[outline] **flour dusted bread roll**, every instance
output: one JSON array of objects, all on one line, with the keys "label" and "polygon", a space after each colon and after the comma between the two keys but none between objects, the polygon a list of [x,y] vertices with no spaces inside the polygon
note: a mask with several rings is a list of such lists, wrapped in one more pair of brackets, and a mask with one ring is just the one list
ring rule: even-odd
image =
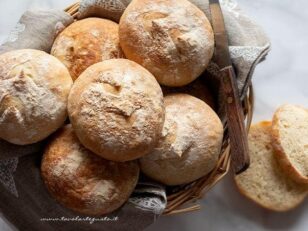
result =
[{"label": "flour dusted bread roll", "polygon": [[87,18],[73,23],[64,30],[56,39],[52,48],[51,54],[58,58],[61,62],[62,61],[69,70],[71,75],[74,80],[77,79],[80,74],[91,65],[108,59],[124,57],[119,44],[118,24],[109,20],[98,18]]},{"label": "flour dusted bread roll", "polygon": [[87,69],[76,81],[71,91],[69,98],[68,110],[71,121],[76,133],[82,144],[95,153],[107,159],[115,161],[126,161],[139,158],[153,149],[157,142],[163,126],[164,118],[164,108],[162,90],[153,75],[141,66],[131,61],[123,59],[112,59],[96,64]]},{"label": "flour dusted bread roll", "polygon": [[160,0],[156,1],[148,0],[133,0],[127,8],[121,18],[119,27],[120,43],[126,57],[140,64],[150,71],[157,79],[159,83],[168,86],[176,87],[188,84],[194,80],[206,69],[213,54],[214,48],[214,38],[211,26],[205,14],[193,4],[186,0]]},{"label": "flour dusted bread roll", "polygon": [[139,168],[138,163],[134,161],[123,163],[112,162],[99,157],[82,146],[75,135],[71,126],[67,125],[57,133],[47,148],[44,154],[41,166],[41,171],[43,179],[50,193],[55,199],[68,208],[80,213],[88,215],[102,215],[112,212],[117,209],[125,203],[133,191],[137,183],[139,175]]},{"label": "flour dusted bread roll", "polygon": [[61,127],[67,117],[67,100],[70,89],[72,85],[72,80],[68,71],[64,65],[54,57],[42,51],[32,50],[18,50],[5,53],[0,56],[0,138],[17,145],[23,145],[35,143],[42,140]]},{"label": "flour dusted bread roll", "polygon": [[161,137],[158,144],[154,150],[140,159],[141,169],[146,175],[158,181],[167,185],[178,185],[191,182],[209,173],[215,167],[220,153],[223,136],[223,127],[221,122],[213,110],[204,102],[192,96],[185,94],[173,94],[165,97],[166,116],[164,126]]},{"label": "flour dusted bread roll", "polygon": [[276,211],[287,211],[299,205],[304,199],[307,194],[308,187],[297,183],[290,179],[288,173],[281,168],[275,155],[271,139],[271,122],[262,122],[252,126],[248,137],[249,143],[249,150],[251,161],[250,167],[246,171],[235,177],[235,181],[241,193],[263,207]]},{"label": "flour dusted bread roll", "polygon": [[286,104],[280,107],[275,113],[273,118],[272,131],[273,145],[275,149],[276,153],[281,165],[288,174],[296,181],[302,183],[308,183],[308,112],[305,108],[298,106]]}]

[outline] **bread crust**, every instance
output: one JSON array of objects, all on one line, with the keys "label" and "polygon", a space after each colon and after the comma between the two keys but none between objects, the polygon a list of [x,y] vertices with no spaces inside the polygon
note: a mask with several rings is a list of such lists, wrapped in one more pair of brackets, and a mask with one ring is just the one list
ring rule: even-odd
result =
[{"label": "bread crust", "polygon": [[[263,121],[256,124],[252,125],[250,130],[249,137],[249,144],[251,159],[251,167],[249,168],[243,173],[239,175],[235,176],[234,180],[237,187],[240,193],[258,205],[266,209],[273,211],[279,212],[283,212],[288,211],[293,209],[302,203],[306,196],[308,192],[308,186],[294,182],[289,177],[288,173],[283,170],[279,165],[274,150],[272,146],[271,137],[271,130],[272,122],[267,121]],[[284,192],[280,190],[280,194],[284,195],[284,200],[278,203],[276,198],[271,198],[271,200],[265,200],[264,197],[267,196],[273,196],[272,191],[279,190],[278,188],[274,188],[270,186],[265,186],[262,184],[270,184],[270,182],[262,182],[267,180],[263,172],[262,174],[255,172],[251,174],[250,169],[254,167],[260,159],[255,159],[261,157],[256,157],[252,154],[256,154],[252,150],[252,142],[266,142],[266,144],[262,144],[267,149],[263,152],[269,152],[271,156],[266,158],[266,162],[274,164],[270,166],[276,169],[266,169],[265,163],[262,162],[265,169],[259,169],[259,171],[272,171],[274,175],[276,180],[279,180],[280,183],[275,182],[280,186],[282,190],[287,190]],[[260,186],[252,191],[247,185],[246,185],[248,181],[254,181],[250,178],[255,176],[257,173],[259,178],[250,184],[256,184]],[[269,191],[267,193],[259,190],[266,190],[262,187],[267,187]],[[265,140],[259,135],[266,134],[266,140]],[[291,191],[297,196],[292,195],[291,197]],[[275,180],[272,177],[271,180]],[[292,203],[290,202],[292,199]]]},{"label": "bread crust", "polygon": [[166,117],[164,126],[161,137],[158,144],[154,150],[140,159],[141,169],[143,173],[159,182],[169,185],[177,185],[189,183],[209,173],[215,167],[219,157],[223,136],[223,127],[221,121],[212,109],[204,102],[190,95],[177,93],[169,95],[165,97]]},{"label": "bread crust", "polygon": [[70,93],[68,106],[69,116],[75,131],[82,144],[95,153],[106,159],[117,161],[126,161],[136,159],[146,154],[154,148],[158,140],[163,127],[165,111],[164,108],[162,90],[153,75],[141,66],[131,61],[124,59],[112,59],[96,64],[87,69],[76,81]]},{"label": "bread crust", "polygon": [[[282,138],[280,133],[280,129],[279,125],[280,121],[280,114],[284,112],[286,110],[288,110],[287,107],[295,107],[306,111],[307,113],[307,117],[306,117],[308,120],[308,113],[305,108],[299,107],[300,106],[288,105],[286,104],[277,109],[273,117],[272,127],[271,132],[273,142],[272,144],[275,150],[275,154],[276,154],[281,166],[288,174],[294,180],[299,183],[303,183],[308,184],[308,175],[306,176],[305,176],[298,170],[289,157],[289,155],[284,148],[282,142]],[[306,149],[307,151],[306,155],[308,160],[308,149]],[[301,134],[299,135],[303,135],[305,134]],[[292,108],[289,109],[292,110]]]},{"label": "bread crust", "polygon": [[56,57],[65,64],[74,80],[78,78],[80,74],[90,66],[94,64],[108,59],[119,58],[124,58],[124,55],[120,47],[118,31],[118,24],[110,20],[98,18],[88,18],[86,19],[80,20],[73,23],[64,30],[56,39],[51,50],[51,54]]},{"label": "bread crust", "polygon": [[72,210],[81,214],[97,216],[107,214],[116,210],[126,202],[133,191],[137,183],[139,175],[139,167],[136,161],[121,163],[112,162],[99,157],[82,146],[75,135],[71,125],[67,125],[55,134],[53,138],[46,148],[42,161],[41,168],[42,177],[47,188],[52,197],[56,199],[59,203]]},{"label": "bread crust", "polygon": [[44,139],[63,125],[67,117],[67,98],[72,85],[72,80],[68,71],[62,63],[54,57],[42,51],[27,49],[17,50],[5,53],[0,56],[0,138],[17,145],[25,145],[35,143]]},{"label": "bread crust", "polygon": [[157,79],[159,83],[166,86],[177,87],[187,85],[197,78],[207,67],[212,57],[214,50],[214,37],[210,22],[201,10],[187,0],[161,0],[157,1],[147,0],[133,0],[126,9],[120,20],[119,29],[120,43],[126,57],[140,64],[150,71]]}]

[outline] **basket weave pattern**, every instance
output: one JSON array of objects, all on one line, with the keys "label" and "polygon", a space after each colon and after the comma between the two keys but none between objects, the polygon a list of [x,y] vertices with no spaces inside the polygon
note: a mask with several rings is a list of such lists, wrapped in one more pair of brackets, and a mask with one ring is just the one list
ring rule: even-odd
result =
[{"label": "basket weave pattern", "polygon": [[[221,152],[220,157],[214,170],[206,176],[199,179],[194,182],[168,194],[167,199],[167,206],[164,212],[164,215],[176,214],[194,211],[200,209],[200,205],[197,204],[197,200],[200,199],[217,183],[227,174],[230,168],[230,148],[227,129],[225,124],[225,133]],[[246,119],[246,126],[247,130],[249,129],[252,119],[254,103],[254,98],[252,85],[250,85],[249,90],[243,102],[243,106],[244,112]],[[64,10],[77,20],[78,12],[80,4],[79,3],[75,3]]]}]

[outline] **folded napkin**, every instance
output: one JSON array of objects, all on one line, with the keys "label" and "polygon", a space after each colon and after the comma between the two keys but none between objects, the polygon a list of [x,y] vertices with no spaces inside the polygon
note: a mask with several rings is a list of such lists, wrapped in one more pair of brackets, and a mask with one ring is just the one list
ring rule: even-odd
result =
[{"label": "folded napkin", "polygon": [[[91,222],[95,218],[87,218],[72,212],[63,207],[51,198],[45,188],[40,176],[40,163],[45,141],[37,144],[25,146],[18,146],[10,144],[4,141],[0,141],[0,206],[3,214],[20,230],[97,230],[136,230],[142,230],[156,220],[162,213],[166,206],[166,191],[163,186],[142,177],[128,202],[119,210],[105,217],[101,217],[102,221]],[[237,73],[239,89],[243,98],[246,94],[256,65],[264,59],[270,48],[270,43],[263,30],[241,11],[235,1],[222,0],[222,6],[230,41],[231,58]],[[29,48],[42,50],[49,52],[56,35],[66,26],[73,22],[73,18],[61,11],[29,11],[24,14],[4,45],[0,46],[0,53],[15,49]],[[79,19],[93,16],[111,19],[118,22],[124,10],[131,0],[82,0],[78,14]],[[219,72],[216,64],[212,62],[204,74],[207,78],[215,80],[219,78]],[[207,0],[190,0],[195,4],[211,19]]]},{"label": "folded napkin", "polygon": [[[244,99],[251,83],[252,76],[256,67],[267,55],[270,49],[270,41],[263,29],[247,16],[240,8],[236,1],[232,0],[220,0],[221,4],[229,40],[229,47],[231,59],[237,76],[237,80],[240,96],[242,100]],[[223,94],[219,87],[219,83],[221,78],[218,66],[212,61],[204,74],[205,77],[209,79],[212,84],[213,89],[218,97],[217,110],[219,116],[223,122],[226,122],[226,115]],[[189,0],[201,9],[206,14],[211,22],[211,14],[209,8],[209,0]]]},{"label": "folded napkin", "polygon": [[68,14],[60,10],[42,10],[38,11],[28,11],[24,13],[15,27],[11,32],[5,43],[0,46],[0,54],[9,51],[19,49],[24,49],[24,48],[41,50],[49,53],[55,38],[63,29],[73,22],[74,19]]},{"label": "folded napkin", "polygon": [[78,18],[81,19],[89,17],[99,17],[109,19],[114,21],[119,22],[120,19],[124,11],[131,1],[132,0],[84,0],[82,1],[81,1],[79,10],[78,14]]}]

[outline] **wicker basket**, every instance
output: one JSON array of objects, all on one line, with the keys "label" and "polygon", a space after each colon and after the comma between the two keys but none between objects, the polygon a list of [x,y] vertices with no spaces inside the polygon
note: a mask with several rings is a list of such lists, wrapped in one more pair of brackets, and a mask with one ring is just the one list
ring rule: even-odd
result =
[{"label": "wicker basket", "polygon": [[[169,190],[167,198],[167,206],[164,212],[164,215],[176,214],[194,211],[200,209],[200,205],[198,205],[197,201],[202,198],[205,194],[228,173],[230,166],[230,148],[227,129],[226,130],[226,123],[224,126],[225,131],[221,153],[218,161],[216,166],[213,171],[206,176],[199,179],[194,182],[182,187],[175,190]],[[246,119],[246,127],[248,131],[251,124],[253,112],[254,103],[254,99],[253,88],[250,84],[249,90],[243,102],[243,108]],[[75,3],[64,10],[77,20],[78,12],[80,4],[79,3]]]}]

